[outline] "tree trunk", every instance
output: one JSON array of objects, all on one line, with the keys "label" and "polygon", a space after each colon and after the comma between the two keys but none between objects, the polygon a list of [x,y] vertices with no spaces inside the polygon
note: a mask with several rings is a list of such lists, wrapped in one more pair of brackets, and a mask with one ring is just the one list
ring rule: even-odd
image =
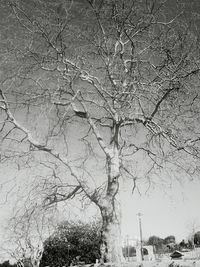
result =
[{"label": "tree trunk", "polygon": [[43,254],[44,249],[43,247],[43,243],[42,246],[37,245],[39,246],[35,249],[34,253],[31,258],[31,262],[33,267],[39,267],[41,259]]},{"label": "tree trunk", "polygon": [[120,174],[119,167],[120,169],[119,158],[119,154],[118,147],[114,145],[113,154],[111,158],[107,157],[107,167],[108,181],[106,193],[99,203],[99,206],[101,213],[103,225],[102,224],[101,239],[101,261],[106,262],[111,262],[120,265],[124,260],[122,252],[121,224],[121,209],[119,195],[119,180]]},{"label": "tree trunk", "polygon": [[103,224],[102,226],[101,237],[101,261],[106,262],[110,262],[119,264],[124,261],[124,258],[122,253],[122,249],[121,228],[121,216],[119,212],[119,207],[116,207],[116,200],[114,200],[113,203],[108,203],[108,205],[101,208],[101,212]]},{"label": "tree trunk", "polygon": [[39,267],[40,263],[40,259],[33,259],[32,262],[32,266],[35,267]]}]

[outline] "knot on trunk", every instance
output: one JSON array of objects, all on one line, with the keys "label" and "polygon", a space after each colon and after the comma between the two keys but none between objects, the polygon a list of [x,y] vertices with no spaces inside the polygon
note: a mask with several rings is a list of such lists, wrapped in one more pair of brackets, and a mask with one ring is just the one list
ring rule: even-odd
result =
[{"label": "knot on trunk", "polygon": [[113,177],[111,182],[116,183],[118,182],[119,175]]},{"label": "knot on trunk", "polygon": [[118,180],[119,176],[117,176],[119,175],[115,176],[111,178],[109,183],[108,184],[107,192],[108,196],[112,197],[116,197],[115,196],[118,192],[119,186],[119,182]]}]

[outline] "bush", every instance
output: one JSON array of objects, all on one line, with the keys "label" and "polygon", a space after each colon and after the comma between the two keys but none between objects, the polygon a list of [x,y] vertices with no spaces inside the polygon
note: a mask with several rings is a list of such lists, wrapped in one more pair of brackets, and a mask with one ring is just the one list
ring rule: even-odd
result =
[{"label": "bush", "polygon": [[68,265],[72,262],[83,261],[87,264],[93,262],[100,257],[100,232],[101,226],[99,222],[94,222],[86,224],[80,221],[78,222],[67,222],[60,224],[56,232],[49,238],[45,241],[44,246],[44,251],[43,256],[41,260],[40,267],[48,266],[53,267],[59,267],[63,266]]}]

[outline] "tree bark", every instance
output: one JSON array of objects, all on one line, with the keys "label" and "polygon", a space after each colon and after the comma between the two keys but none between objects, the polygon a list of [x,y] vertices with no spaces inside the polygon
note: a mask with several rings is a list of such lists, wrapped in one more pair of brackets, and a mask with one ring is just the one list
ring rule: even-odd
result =
[{"label": "tree bark", "polygon": [[121,224],[121,209],[119,195],[119,179],[120,175],[119,152],[117,146],[114,146],[112,158],[107,158],[107,168],[108,180],[106,193],[104,197],[101,201],[99,206],[101,213],[102,219],[103,225],[102,223],[101,240],[101,261],[106,262],[111,262],[120,265],[120,263],[124,261],[124,258],[122,252]]},{"label": "tree bark", "polygon": [[41,259],[43,254],[43,249],[44,251],[43,245],[41,249],[36,249],[35,253],[31,258],[31,263],[33,267],[39,267]]},{"label": "tree bark", "polygon": [[40,264],[40,260],[42,259],[34,259],[30,262],[32,262],[32,266],[35,267],[39,267]]},{"label": "tree bark", "polygon": [[119,264],[124,261],[124,258],[122,253],[122,249],[121,228],[121,215],[120,213],[118,204],[116,199],[114,199],[112,203],[107,202],[107,205],[104,205],[104,207],[100,208],[103,222],[101,234],[101,261],[104,262],[110,262]]}]

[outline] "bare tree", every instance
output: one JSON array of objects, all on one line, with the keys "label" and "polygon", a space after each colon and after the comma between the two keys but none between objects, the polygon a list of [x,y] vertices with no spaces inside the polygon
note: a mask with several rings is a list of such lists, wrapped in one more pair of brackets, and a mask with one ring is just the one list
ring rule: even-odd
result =
[{"label": "bare tree", "polygon": [[8,1],[12,13],[8,18],[14,22],[6,42],[1,64],[2,76],[0,94],[2,154],[0,161],[17,163],[18,169],[30,167],[39,184],[37,188],[43,198],[43,207],[71,199],[76,196],[87,198],[99,208],[102,218],[102,234],[101,257],[103,261],[121,262],[123,259],[121,246],[120,181],[124,178],[129,179],[133,192],[142,178],[150,185],[165,178],[195,175],[199,170],[199,96],[198,92],[199,80],[199,62],[198,39],[184,18],[185,15],[177,5],[170,14],[168,1],[147,0],[123,1],[109,1],[105,0],[64,2],[36,0],[34,1]]},{"label": "bare tree", "polygon": [[44,246],[43,248],[44,242],[55,230],[57,221],[53,217],[52,213],[46,212],[35,205],[25,210],[24,208],[18,211],[10,220],[7,227],[6,232],[7,236],[7,240],[4,244],[4,249],[18,264],[18,265],[23,267],[26,266],[38,267],[43,254]]},{"label": "bare tree", "polygon": [[187,238],[191,241],[193,249],[195,249],[195,245],[194,238],[195,234],[198,230],[200,228],[199,225],[198,221],[195,219],[191,220],[193,221],[188,222],[186,226],[188,230],[189,233]]}]

